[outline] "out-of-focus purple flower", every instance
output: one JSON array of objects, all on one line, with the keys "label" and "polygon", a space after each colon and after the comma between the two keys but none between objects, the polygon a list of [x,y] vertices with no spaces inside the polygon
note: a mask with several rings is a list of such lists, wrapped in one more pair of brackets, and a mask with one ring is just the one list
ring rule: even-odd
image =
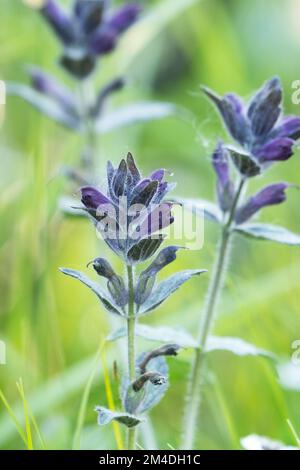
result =
[{"label": "out-of-focus purple flower", "polygon": [[107,54],[114,50],[121,34],[131,26],[137,19],[140,9],[137,4],[128,4],[118,9],[114,12],[109,12],[109,2],[105,0],[76,0],[72,12],[68,15],[57,3],[55,0],[47,0],[42,10],[42,13],[65,47],[61,63],[70,73],[80,79],[85,77],[93,70],[96,60],[96,56]]},{"label": "out-of-focus purple flower", "polygon": [[81,188],[81,199],[85,209],[90,215],[96,224],[99,231],[109,246],[128,263],[135,263],[145,260],[154,254],[161,244],[164,238],[160,231],[175,221],[171,212],[172,204],[163,200],[167,192],[174,187],[163,179],[165,171],[161,169],[155,172],[148,178],[143,179],[130,152],[126,160],[122,159],[117,169],[109,162],[107,168],[107,189],[106,194],[91,186]]},{"label": "out-of-focus purple flower", "polygon": [[75,39],[75,32],[74,25],[71,18],[64,9],[60,6],[56,0],[46,0],[41,10],[42,14],[62,42],[67,45],[71,44]]},{"label": "out-of-focus purple flower", "polygon": [[235,222],[238,224],[242,224],[248,220],[256,213],[264,207],[272,205],[280,204],[286,200],[286,196],[285,192],[289,185],[289,184],[283,182],[270,185],[264,188],[256,194],[248,199],[249,200],[237,210],[235,218]]},{"label": "out-of-focus purple flower", "polygon": [[212,161],[213,166],[215,171],[217,175],[217,193],[219,204],[221,208],[224,212],[230,210],[233,201],[234,193],[234,185],[231,179],[230,173],[229,162],[229,153],[227,149],[223,146],[222,142],[219,142],[213,154]]},{"label": "out-of-focus purple flower", "polygon": [[125,31],[135,22],[137,17],[140,12],[140,7],[136,4],[129,4],[121,7],[112,14],[110,18],[107,19],[107,26],[119,34]]},{"label": "out-of-focus purple flower", "polygon": [[285,160],[291,157],[293,153],[293,145],[296,139],[300,137],[300,118],[295,116],[282,117],[282,87],[279,78],[275,77],[265,83],[262,87],[253,97],[248,105],[245,105],[240,98],[232,94],[227,94],[223,97],[219,97],[209,89],[203,88],[206,95],[214,102],[218,109],[229,132],[235,141],[238,142],[245,152],[249,154],[249,158],[255,159],[257,163],[262,169],[270,162],[280,161]]},{"label": "out-of-focus purple flower", "polygon": [[52,99],[60,105],[64,110],[75,116],[79,115],[77,114],[75,101],[76,102],[74,95],[64,86],[58,82],[55,78],[39,69],[35,67],[28,68],[28,73],[30,77],[33,88],[48,97]]}]

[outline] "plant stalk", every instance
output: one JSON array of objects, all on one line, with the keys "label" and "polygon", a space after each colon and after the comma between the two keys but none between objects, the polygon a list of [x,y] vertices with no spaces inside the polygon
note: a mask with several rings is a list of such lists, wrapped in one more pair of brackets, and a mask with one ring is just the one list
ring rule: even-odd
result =
[{"label": "plant stalk", "polygon": [[95,162],[97,146],[97,136],[96,136],[94,119],[90,111],[91,104],[91,99],[94,99],[94,94],[92,84],[89,78],[82,81],[79,86],[79,98],[81,110],[81,117],[85,139],[85,148],[81,160],[83,167],[87,169],[92,175],[95,168]]},{"label": "plant stalk", "polygon": [[207,342],[212,326],[217,304],[219,298],[230,253],[230,241],[232,233],[232,226],[237,206],[245,183],[245,179],[241,177],[227,221],[222,226],[221,233],[212,276],[210,282],[209,288],[201,324],[198,335],[198,347],[195,351],[188,391],[184,420],[184,432],[182,449],[189,450],[193,448],[197,425],[199,409],[201,398],[201,388],[202,374],[205,363],[205,351]]},{"label": "plant stalk", "polygon": [[[134,305],[134,281],[133,270],[132,266],[128,265],[127,267],[128,287],[128,292],[129,298],[128,307],[127,330],[128,359],[128,372],[130,381],[133,382],[135,378],[135,325],[136,321]],[[128,428],[128,443],[127,450],[135,450],[135,446],[136,436],[135,427],[131,428]]]}]

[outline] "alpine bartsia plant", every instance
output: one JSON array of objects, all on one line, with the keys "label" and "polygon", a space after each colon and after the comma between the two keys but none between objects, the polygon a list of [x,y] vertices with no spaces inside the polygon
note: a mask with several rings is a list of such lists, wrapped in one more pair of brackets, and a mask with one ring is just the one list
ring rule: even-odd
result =
[{"label": "alpine bartsia plant", "polygon": [[[245,196],[247,180],[262,174],[273,164],[287,160],[293,155],[296,140],[300,135],[300,116],[282,116],[282,88],[278,78],[273,78],[265,83],[246,106],[239,96],[230,93],[221,98],[207,88],[203,88],[205,93],[217,108],[230,135],[238,146],[226,145],[219,141],[212,157],[212,165],[216,175],[217,205],[207,201],[183,200],[186,207],[197,211],[197,207],[204,209],[205,216],[220,226],[220,238],[213,273],[211,278],[204,310],[202,315],[198,337],[198,347],[195,351],[185,413],[183,448],[189,449],[193,446],[198,418],[201,389],[206,352],[212,339],[210,335],[217,304],[223,284],[224,275],[229,258],[232,237],[236,233],[258,240],[269,240],[290,245],[300,245],[300,237],[284,228],[274,225],[251,221],[264,207],[283,203],[286,199],[286,190],[293,185],[286,182],[274,183],[265,187],[253,195]],[[243,354],[242,348],[232,343],[232,353]],[[220,343],[220,349],[224,349]]]},{"label": "alpine bartsia plant", "polygon": [[[175,260],[179,246],[167,246],[158,252],[165,237],[162,231],[174,222],[171,203],[164,198],[174,185],[164,181],[166,171],[162,169],[156,170],[147,178],[142,177],[131,154],[127,154],[127,160],[122,159],[116,170],[109,161],[107,167],[107,188],[105,192],[94,187],[86,186],[81,188],[81,200],[85,211],[111,250],[122,259],[127,273],[126,279],[116,273],[108,261],[102,258],[96,258],[91,264],[98,275],[106,280],[106,288],[86,277],[83,273],[71,269],[61,268],[63,273],[79,280],[90,288],[96,295],[106,310],[124,320],[127,325],[121,332],[113,333],[112,338],[127,335],[128,369],[122,383],[121,392],[123,411],[114,412],[101,406],[96,408],[99,424],[104,425],[114,420],[128,427],[128,449],[135,449],[135,428],[143,419],[143,414],[159,402],[165,393],[168,385],[168,369],[165,356],[176,356],[182,345],[175,343],[166,344],[156,349],[136,355],[136,346],[137,322],[140,317],[152,311],[164,302],[169,296],[191,277],[201,274],[205,270],[187,270],[179,272],[160,282],[156,283],[156,276],[163,268]],[[135,277],[135,268],[149,259],[151,263]]]},{"label": "alpine bartsia plant", "polygon": [[97,150],[97,136],[104,133],[132,123],[162,118],[175,113],[175,107],[168,103],[142,102],[131,104],[110,112],[105,112],[106,106],[112,95],[123,89],[126,81],[124,77],[114,77],[106,83],[97,92],[94,82],[94,77],[98,64],[102,65],[103,59],[116,50],[121,37],[138,19],[141,9],[137,3],[128,3],[112,10],[110,0],[74,0],[72,8],[68,11],[62,7],[58,0],[45,0],[40,10],[40,14],[60,44],[61,50],[58,62],[60,66],[74,80],[74,86],[70,89],[55,77],[37,67],[28,67],[27,71],[31,82],[31,86],[15,83],[9,83],[7,89],[10,94],[20,96],[45,115],[65,127],[83,135],[84,141],[84,149],[81,160],[83,171],[78,173],[77,169],[67,172],[78,181],[92,180]]}]

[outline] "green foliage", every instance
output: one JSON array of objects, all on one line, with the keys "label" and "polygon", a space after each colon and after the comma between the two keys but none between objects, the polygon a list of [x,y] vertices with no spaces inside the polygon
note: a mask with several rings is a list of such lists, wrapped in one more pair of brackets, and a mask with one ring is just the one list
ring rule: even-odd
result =
[{"label": "green foliage", "polygon": [[[64,217],[57,206],[61,194],[74,195],[74,188],[63,178],[64,166],[77,163],[81,146],[79,137],[59,128],[16,97],[9,96],[0,140],[2,165],[0,219],[1,293],[0,338],[7,344],[7,365],[1,365],[0,386],[20,425],[25,429],[23,405],[15,385],[17,379],[22,376],[30,409],[36,418],[48,448],[72,448],[79,407],[101,336],[111,329],[107,315],[87,290],[74,281],[69,282],[56,270],[60,266],[72,266],[81,270],[87,261],[108,251],[102,242],[96,243],[91,229],[85,220]],[[234,90],[246,96],[274,73],[283,78],[286,112],[299,114],[299,106],[291,103],[291,82],[300,77],[298,9],[295,2],[230,1],[158,0],[147,3],[153,10],[123,38],[120,49],[94,79],[98,85],[103,84],[112,71],[128,74],[129,86],[112,100],[106,118],[129,102],[171,102],[192,112],[189,121],[170,118],[127,127],[119,127],[101,136],[97,163],[100,177],[104,177],[104,162],[108,157],[115,161],[129,149],[142,158],[138,163],[146,170],[160,165],[173,170],[179,183],[175,194],[187,198],[213,198],[213,173],[210,166],[210,156],[217,137],[226,138],[219,119],[199,91],[199,84],[205,84],[221,93]],[[214,327],[214,335],[240,338],[278,356],[290,358],[292,341],[299,338],[300,325],[299,304],[299,250],[277,243],[260,243],[236,236],[235,254],[229,270],[218,318]],[[295,445],[285,420],[289,416],[296,429],[300,429],[299,392],[282,388],[269,361],[215,351],[209,355],[209,366],[219,380],[210,377],[204,385],[202,424],[196,444],[206,449],[237,448],[242,437],[253,434],[268,436],[287,445]],[[1,79],[24,82],[23,66],[33,62],[57,74],[57,45],[34,11],[24,6],[23,1],[1,1]],[[158,447],[178,447],[183,397],[191,352],[185,350],[177,360],[169,362],[172,380],[168,395],[152,413]],[[148,324],[181,325],[193,339],[207,282],[207,275],[199,282],[191,279],[189,286],[174,294],[153,317],[144,317]],[[116,448],[116,443],[112,429],[96,427],[93,407],[106,393],[100,364],[91,388],[81,433],[81,448]],[[183,252],[177,262],[177,268],[204,266],[210,271],[215,246],[216,224],[205,224],[205,247],[199,252]],[[295,191],[284,207],[267,209],[261,220],[270,221],[300,234],[299,197]],[[24,443],[2,403],[0,409],[0,447],[23,449]],[[285,180],[299,184],[299,150],[295,158],[279,167],[274,166],[263,178],[265,182]],[[117,342],[111,345],[109,365],[114,397],[118,397],[118,374],[112,375],[114,359],[121,368],[122,356]],[[147,449],[142,432],[138,444]],[[168,276],[174,272],[170,265]]]}]

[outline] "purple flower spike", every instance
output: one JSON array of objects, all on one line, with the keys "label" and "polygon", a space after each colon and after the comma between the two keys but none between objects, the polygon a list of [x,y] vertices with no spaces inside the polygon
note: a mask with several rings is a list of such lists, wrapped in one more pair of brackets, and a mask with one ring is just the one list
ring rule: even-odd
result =
[{"label": "purple flower spike", "polygon": [[146,260],[154,254],[163,241],[163,234],[157,233],[174,222],[174,218],[172,214],[172,204],[168,202],[163,202],[163,198],[172,185],[161,181],[165,171],[160,169],[154,172],[147,178],[142,178],[132,155],[128,153],[126,160],[122,159],[116,170],[110,161],[107,166],[107,193],[105,194],[94,187],[88,186],[81,188],[81,200],[85,208],[96,224],[98,230],[108,245],[128,263],[136,263]]},{"label": "purple flower spike", "polygon": [[293,146],[295,141],[289,138],[285,137],[280,137],[270,141],[264,145],[260,147],[258,151],[255,152],[256,157],[258,158],[259,162],[282,161],[289,159],[293,154]]},{"label": "purple flower spike", "polygon": [[120,35],[132,25],[136,20],[140,11],[139,5],[133,4],[129,4],[121,7],[113,13],[107,12],[109,3],[107,0],[75,0],[74,5],[69,16],[59,5],[56,0],[46,0],[45,4],[41,10],[42,14],[54,31],[65,47],[61,58],[60,63],[70,74],[80,80],[85,78],[91,74],[94,69],[96,64],[97,56],[108,54],[114,50],[118,42]]},{"label": "purple flower spike", "polygon": [[140,13],[140,7],[136,4],[128,4],[118,9],[111,17],[108,21],[108,26],[115,30],[119,34],[125,31],[135,22],[137,18]]},{"label": "purple flower spike", "polygon": [[280,204],[286,200],[286,196],[285,192],[289,185],[286,183],[277,183],[268,186],[264,188],[255,195],[249,198],[249,200],[242,206],[238,209],[235,217],[235,221],[237,224],[241,224],[245,222],[251,218],[257,212],[264,207],[272,205]]},{"label": "purple flower spike", "polygon": [[220,208],[225,212],[231,208],[233,200],[234,194],[234,186],[232,181],[230,177],[229,158],[229,154],[226,148],[219,142],[215,151],[213,154],[212,161],[213,166],[217,175],[217,192]]},{"label": "purple flower spike", "polygon": [[41,11],[44,17],[63,43],[68,45],[74,40],[75,34],[73,26],[71,19],[60,5],[54,0],[46,0],[46,1]]},{"label": "purple flower spike", "polygon": [[[293,145],[300,136],[300,117],[294,116],[290,116],[286,117],[282,116],[282,87],[278,77],[274,77],[265,83],[259,91],[254,96],[248,105],[247,109],[236,95],[230,94],[226,94],[222,99],[209,89],[204,88],[204,92],[214,103],[217,107],[228,130],[232,137],[240,144],[243,149],[240,154],[248,154],[259,169],[264,169],[268,165],[264,165],[260,168],[260,164],[266,162],[284,161],[290,158],[293,154]],[[254,176],[260,172],[243,173],[243,175],[249,177]]]}]

